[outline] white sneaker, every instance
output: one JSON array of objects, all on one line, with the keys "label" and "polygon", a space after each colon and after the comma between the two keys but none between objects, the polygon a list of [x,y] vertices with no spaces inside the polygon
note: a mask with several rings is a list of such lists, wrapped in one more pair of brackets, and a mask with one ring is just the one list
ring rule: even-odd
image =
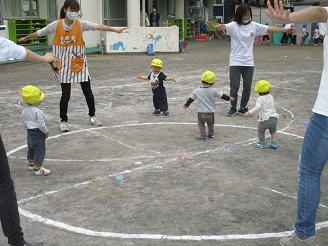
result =
[{"label": "white sneaker", "polygon": [[64,121],[60,123],[60,128],[61,132],[69,132],[69,130],[68,123]]},{"label": "white sneaker", "polygon": [[36,168],[35,167],[34,163],[30,163],[32,164],[28,163],[28,168],[31,172],[32,171]]},{"label": "white sneaker", "polygon": [[101,126],[102,124],[100,120],[95,116],[91,117],[90,118],[90,122],[95,126]]},{"label": "white sneaker", "polygon": [[38,170],[35,170],[35,175],[38,176],[46,176],[50,174],[50,170],[46,169],[42,167]]}]

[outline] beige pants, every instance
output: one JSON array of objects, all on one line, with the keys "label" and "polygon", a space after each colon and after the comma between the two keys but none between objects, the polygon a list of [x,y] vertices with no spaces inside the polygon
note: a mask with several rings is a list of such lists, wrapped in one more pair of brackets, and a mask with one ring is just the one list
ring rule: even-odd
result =
[{"label": "beige pants", "polygon": [[[214,136],[214,126],[215,122],[214,117],[214,113],[204,113],[198,112],[198,125],[201,137],[202,136],[206,136],[210,134],[213,134]],[[206,134],[205,122],[207,124],[208,128],[208,134]]]}]

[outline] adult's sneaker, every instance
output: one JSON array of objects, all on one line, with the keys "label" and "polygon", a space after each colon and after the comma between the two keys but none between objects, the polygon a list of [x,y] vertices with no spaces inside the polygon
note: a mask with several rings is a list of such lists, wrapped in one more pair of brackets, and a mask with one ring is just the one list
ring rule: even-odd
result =
[{"label": "adult's sneaker", "polygon": [[237,113],[242,115],[246,113],[247,111],[248,113],[248,107],[244,107],[242,108],[241,108],[237,111],[239,112]]},{"label": "adult's sneaker", "polygon": [[151,116],[160,116],[161,115],[161,111],[159,110],[155,110],[152,114],[151,112]]},{"label": "adult's sneaker", "polygon": [[90,122],[95,126],[101,126],[102,124],[100,120],[98,120],[100,119],[95,116],[92,117],[90,117]]},{"label": "adult's sneaker", "polygon": [[215,137],[214,134],[209,134],[208,133],[207,138],[212,139],[216,138]]},{"label": "adult's sneaker", "polygon": [[170,116],[169,111],[165,111],[159,116],[164,117],[169,117]]},{"label": "adult's sneaker", "polygon": [[69,130],[68,123],[64,121],[60,123],[60,128],[61,132],[69,132]]},{"label": "adult's sneaker", "polygon": [[235,108],[230,108],[230,109],[226,115],[229,117],[231,117],[235,115],[237,111],[237,109]]},{"label": "adult's sneaker", "polygon": [[294,232],[293,234],[287,237],[281,238],[279,242],[281,246],[318,246],[316,243],[315,236],[312,236],[307,238],[303,240],[299,238],[298,237]]},{"label": "adult's sneaker", "polygon": [[41,167],[37,170],[35,170],[35,175],[38,176],[46,176],[50,174],[50,170],[46,169],[42,167]]}]

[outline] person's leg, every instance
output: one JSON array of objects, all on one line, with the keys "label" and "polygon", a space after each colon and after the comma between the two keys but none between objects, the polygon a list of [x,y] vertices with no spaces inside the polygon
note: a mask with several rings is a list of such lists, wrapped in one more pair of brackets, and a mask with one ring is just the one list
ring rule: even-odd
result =
[{"label": "person's leg", "polygon": [[80,84],[84,95],[88,106],[89,112],[89,114],[87,114],[91,117],[95,116],[96,109],[95,108],[95,102],[93,93],[91,87],[90,78],[89,80],[85,82],[81,82]]},{"label": "person's leg", "polygon": [[305,135],[300,156],[298,172],[299,172],[298,195],[298,203],[297,218],[295,222],[295,233],[300,237],[309,237],[315,235],[315,230],[316,214],[320,199],[320,179],[322,171],[328,159],[328,117],[313,113],[310,119]]},{"label": "person's leg", "polygon": [[258,137],[259,141],[255,143],[255,147],[259,148],[261,149],[266,148],[265,136],[265,132],[267,128],[265,120],[264,122],[259,122],[258,125]]},{"label": "person's leg", "polygon": [[231,101],[231,106],[232,108],[236,108],[238,96],[238,91],[240,86],[241,72],[241,67],[239,66],[230,66],[230,96],[236,99],[234,100],[236,101]]},{"label": "person's leg", "polygon": [[246,108],[248,102],[251,94],[252,83],[254,71],[254,67],[252,66],[244,66],[243,68],[242,66],[242,71],[243,85],[243,89],[241,101],[240,108],[242,109]]},{"label": "person's leg", "polygon": [[16,194],[14,189],[14,185],[10,175],[10,170],[6,153],[2,140],[0,135],[0,217],[2,229],[4,234],[8,239],[8,243],[11,245],[20,246],[24,246],[24,239],[22,230],[20,226],[20,222],[17,201]]},{"label": "person's leg", "polygon": [[215,120],[214,113],[208,113],[206,117],[206,121],[208,128],[208,137],[212,137],[213,136],[214,138],[214,128]]},{"label": "person's leg", "polygon": [[271,135],[271,140],[270,147],[273,148],[277,148],[278,146],[278,142],[277,125],[277,121],[278,119],[274,117],[270,117],[269,120],[269,131]]},{"label": "person's leg", "polygon": [[27,133],[27,148],[28,146],[27,156],[28,166],[30,170],[34,170],[34,159],[35,153],[30,140],[30,135],[28,131]]},{"label": "person's leg", "polygon": [[198,113],[197,115],[198,119],[198,126],[200,134],[200,137],[204,137],[205,139],[206,135],[205,123],[204,114],[199,112]]},{"label": "person's leg", "polygon": [[68,107],[68,103],[70,99],[71,89],[71,84],[69,83],[61,83],[62,97],[61,95],[60,106],[60,117],[62,122],[67,122],[68,118],[67,115]]},{"label": "person's leg", "polygon": [[35,163],[35,174],[39,176],[41,175],[45,176],[50,174],[50,170],[44,168],[43,166],[43,162],[45,157],[46,151],[46,145],[44,135],[45,134],[40,131],[41,132],[34,132],[35,136],[34,148],[35,152],[34,165]]}]

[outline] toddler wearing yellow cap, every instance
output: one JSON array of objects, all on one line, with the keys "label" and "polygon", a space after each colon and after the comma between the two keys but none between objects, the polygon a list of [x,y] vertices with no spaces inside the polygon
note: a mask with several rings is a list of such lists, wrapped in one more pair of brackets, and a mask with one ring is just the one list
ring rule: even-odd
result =
[{"label": "toddler wearing yellow cap", "polygon": [[136,78],[140,79],[149,80],[150,82],[153,94],[153,103],[155,110],[151,115],[155,116],[168,117],[169,117],[168,103],[167,98],[166,90],[164,86],[164,81],[176,81],[174,77],[169,77],[167,76],[161,71],[163,66],[163,62],[159,59],[153,59],[151,63],[151,70],[152,72],[147,76],[141,75],[137,75]]},{"label": "toddler wearing yellow cap", "polygon": [[259,141],[255,143],[255,147],[262,149],[266,148],[265,135],[265,131],[268,129],[271,135],[271,139],[270,148],[278,148],[277,133],[277,121],[279,117],[276,111],[274,104],[274,100],[273,95],[269,94],[272,86],[268,81],[264,80],[259,80],[254,87],[254,91],[258,92],[260,96],[257,100],[255,107],[244,114],[244,116],[251,116],[256,113],[258,113],[258,135]]},{"label": "toddler wearing yellow cap", "polygon": [[24,125],[27,130],[27,142],[28,150],[27,154],[28,166],[29,170],[34,170],[36,176],[46,176],[50,174],[50,170],[43,168],[43,162],[45,157],[46,149],[45,141],[48,137],[49,132],[45,124],[45,117],[43,113],[39,108],[41,102],[44,97],[44,93],[38,88],[31,85],[29,85],[22,88],[21,92],[21,96],[27,105],[24,109],[21,114],[21,118]]},{"label": "toddler wearing yellow cap", "polygon": [[[187,102],[183,105],[183,109],[188,109],[190,105],[194,100],[198,99],[198,126],[200,134],[197,139],[205,140],[209,138],[214,139],[214,125],[215,123],[214,118],[214,114],[216,110],[215,98],[219,98],[223,99],[227,101],[234,101],[234,98],[226,95],[216,89],[212,87],[216,81],[216,77],[214,73],[210,71],[207,71],[202,74],[201,81],[203,86],[194,90]],[[205,122],[208,128],[208,133],[206,134]]]}]

